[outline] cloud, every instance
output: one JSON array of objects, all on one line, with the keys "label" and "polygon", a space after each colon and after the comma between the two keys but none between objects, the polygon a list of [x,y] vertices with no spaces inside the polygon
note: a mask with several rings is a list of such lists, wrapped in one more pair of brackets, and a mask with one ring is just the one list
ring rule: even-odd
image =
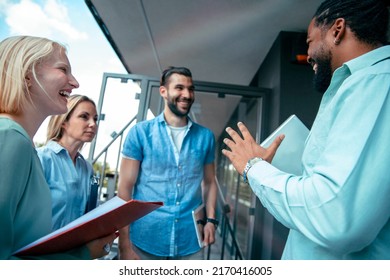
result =
[{"label": "cloud", "polygon": [[8,5],[8,0],[0,0],[0,15],[4,14],[4,11]]},{"label": "cloud", "polygon": [[[46,37],[62,43],[67,46],[69,59],[72,67],[72,72],[79,82],[81,87],[74,93],[87,95],[98,104],[101,89],[102,77],[103,72],[118,73],[126,73],[125,69],[91,15],[84,1],[80,0],[0,0],[0,36],[27,35]],[[100,152],[112,139],[110,135],[114,130],[119,131],[129,120],[129,114],[133,115],[138,109],[138,105],[133,96],[129,96],[130,84],[122,84],[116,81],[107,82],[107,89],[103,112],[107,114],[107,120],[101,124],[102,130],[99,129],[99,140],[96,147],[96,152]],[[34,137],[34,142],[45,143],[48,122],[48,118],[41,126]],[[88,144],[81,152],[87,158],[89,150]],[[109,161],[111,166],[115,166],[115,158]],[[109,98],[113,95],[117,98]],[[117,112],[127,112],[122,114]]]},{"label": "cloud", "polygon": [[12,3],[4,4],[6,1],[1,0],[1,5],[6,8],[5,15],[5,21],[10,29],[10,34],[13,35],[25,34],[46,37],[53,39],[61,38],[62,40],[71,41],[88,40],[88,34],[79,30],[72,26],[67,7],[58,0],[45,0],[42,7],[31,0],[23,0],[18,3]]}]

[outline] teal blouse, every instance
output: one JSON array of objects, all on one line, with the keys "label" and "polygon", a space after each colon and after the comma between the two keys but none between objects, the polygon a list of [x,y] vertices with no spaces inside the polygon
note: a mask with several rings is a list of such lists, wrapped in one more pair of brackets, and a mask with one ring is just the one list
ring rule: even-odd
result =
[{"label": "teal blouse", "polygon": [[[13,252],[22,247],[51,232],[51,202],[50,191],[45,179],[40,162],[35,150],[32,142],[23,128],[14,121],[0,116],[0,259],[14,259]],[[25,256],[20,258],[61,259],[90,259],[89,253],[87,247],[82,247],[71,252],[40,256]]]}]

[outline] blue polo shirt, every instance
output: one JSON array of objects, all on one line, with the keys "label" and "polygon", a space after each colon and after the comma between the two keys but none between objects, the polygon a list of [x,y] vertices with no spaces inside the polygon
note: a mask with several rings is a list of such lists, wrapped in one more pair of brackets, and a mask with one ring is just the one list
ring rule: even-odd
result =
[{"label": "blue polo shirt", "polygon": [[192,210],[202,203],[202,195],[201,184],[204,172],[204,166],[214,162],[215,141],[213,133],[208,129],[190,121],[179,153],[178,162],[175,158],[176,148],[169,133],[163,114],[161,114],[152,120],[141,122],[135,125],[128,134],[123,146],[123,157],[141,161],[138,179],[134,188],[133,198],[146,201],[162,201],[165,205],[133,223],[130,228],[131,240],[136,246],[149,253],[160,256],[185,256],[199,251],[195,230],[192,218]]}]

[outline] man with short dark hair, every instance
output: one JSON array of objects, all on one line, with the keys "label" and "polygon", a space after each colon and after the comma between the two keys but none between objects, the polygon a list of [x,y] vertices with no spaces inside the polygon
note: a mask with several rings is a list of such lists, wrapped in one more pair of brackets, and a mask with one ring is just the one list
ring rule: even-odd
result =
[{"label": "man with short dark hair", "polygon": [[282,172],[270,164],[283,136],[278,137],[268,150],[257,145],[245,126],[240,122],[238,126],[243,138],[231,128],[226,129],[232,139],[224,139],[230,150],[222,150],[240,174],[247,178],[251,187],[262,203],[276,219],[290,229],[282,259],[390,259],[390,174],[389,170],[390,150],[390,51],[387,41],[389,14],[387,7],[389,1],[381,0],[329,0],[322,3],[315,14],[308,28],[308,61],[313,67],[315,74],[315,87],[324,94],[316,119],[306,142],[302,160],[302,176],[296,176]]},{"label": "man with short dark hair", "polygon": [[126,200],[131,198],[148,201],[162,201],[165,205],[133,223],[129,234],[128,228],[122,229],[119,239],[120,259],[203,259],[203,251],[199,246],[191,212],[204,202],[207,216],[203,229],[205,243],[210,244],[214,243],[216,225],[218,224],[215,214],[217,190],[214,162],[215,142],[213,133],[208,129],[193,122],[188,116],[189,112],[194,101],[195,90],[190,70],[184,67],[171,67],[163,71],[160,83],[160,93],[165,102],[164,111],[154,119],[136,124],[130,131],[123,146],[123,156],[120,169],[118,196]]}]

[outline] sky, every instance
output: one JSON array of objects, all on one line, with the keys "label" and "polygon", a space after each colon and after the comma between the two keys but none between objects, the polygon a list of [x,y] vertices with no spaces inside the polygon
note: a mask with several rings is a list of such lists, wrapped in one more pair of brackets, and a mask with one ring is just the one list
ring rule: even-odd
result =
[{"label": "sky", "polygon": [[[125,69],[97,24],[84,1],[78,0],[0,0],[0,41],[9,36],[20,35],[28,35],[45,37],[60,42],[66,46],[73,73],[80,85],[79,89],[74,90],[73,93],[86,95],[94,100],[97,106],[99,100],[102,78],[104,72],[126,74]],[[46,139],[46,133],[47,119],[38,131],[34,138],[34,142],[44,143]]]}]

